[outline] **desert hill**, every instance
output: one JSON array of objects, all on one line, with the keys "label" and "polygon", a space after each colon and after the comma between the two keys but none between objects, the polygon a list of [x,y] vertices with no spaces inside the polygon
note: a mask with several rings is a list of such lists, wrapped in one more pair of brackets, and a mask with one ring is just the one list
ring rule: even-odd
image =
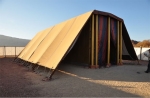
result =
[{"label": "desert hill", "polygon": [[0,35],[0,44],[1,48],[3,46],[11,47],[11,46],[15,47],[13,46],[22,47],[23,47],[27,45],[27,43],[31,40],[26,39],[22,39],[13,37],[6,36],[4,35]]},{"label": "desert hill", "polygon": [[134,47],[150,47],[150,39],[141,41],[131,40],[132,43]]},{"label": "desert hill", "polygon": [[135,45],[139,43],[141,41],[131,40],[132,44]]}]

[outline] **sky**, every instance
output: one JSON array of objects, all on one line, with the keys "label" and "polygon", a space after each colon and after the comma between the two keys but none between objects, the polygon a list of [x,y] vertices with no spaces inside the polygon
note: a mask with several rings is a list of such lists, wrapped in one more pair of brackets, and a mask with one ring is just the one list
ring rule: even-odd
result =
[{"label": "sky", "polygon": [[150,0],[0,0],[0,34],[3,35],[20,38],[27,39],[31,39],[39,32],[54,25],[87,12],[89,11],[96,10],[107,12],[111,13],[123,19],[127,29],[130,39],[141,41],[145,40],[150,39]]}]

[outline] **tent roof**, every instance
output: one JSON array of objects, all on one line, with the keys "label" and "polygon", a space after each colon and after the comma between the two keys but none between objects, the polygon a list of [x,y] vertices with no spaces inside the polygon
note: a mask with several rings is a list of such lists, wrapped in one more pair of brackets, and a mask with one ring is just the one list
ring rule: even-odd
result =
[{"label": "tent roof", "polygon": [[122,22],[123,22],[123,19],[118,17],[118,16],[115,15],[110,13],[101,11],[95,10],[93,10],[93,14],[98,14],[106,16],[109,16]]},{"label": "tent roof", "polygon": [[25,54],[27,53],[29,49],[36,41],[40,36],[42,33],[43,32],[38,32],[40,33],[37,33],[34,37],[25,47],[19,55],[18,58],[21,58],[21,60],[24,55]]},{"label": "tent roof", "polygon": [[[55,69],[60,61],[63,57],[66,52],[76,37],[84,25],[91,15],[93,11],[91,11],[73,18],[58,24],[40,32],[32,39],[19,56],[19,58],[24,59],[22,60],[28,61],[33,63],[37,63],[43,66],[50,68]],[[49,62],[52,61],[54,62]]]}]

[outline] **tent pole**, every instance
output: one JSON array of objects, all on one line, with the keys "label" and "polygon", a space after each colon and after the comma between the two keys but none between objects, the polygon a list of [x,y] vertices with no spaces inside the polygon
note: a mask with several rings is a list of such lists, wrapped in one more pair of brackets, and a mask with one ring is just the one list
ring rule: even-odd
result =
[{"label": "tent pole", "polygon": [[91,30],[92,26],[92,18],[90,18],[90,21],[89,26],[90,26],[89,30],[90,28],[89,33],[89,67],[91,67],[91,36],[92,28]]},{"label": "tent pole", "polygon": [[119,20],[117,23],[117,65],[119,65]]},{"label": "tent pole", "polygon": [[98,15],[96,15],[96,46],[95,44],[96,48],[95,46],[96,50],[95,58],[97,58],[95,60],[96,64],[95,62],[96,68],[99,68],[98,63]]},{"label": "tent pole", "polygon": [[94,15],[92,15],[92,34],[91,47],[91,68],[95,68],[94,63]]},{"label": "tent pole", "polygon": [[122,22],[120,22],[120,65],[122,65]]},{"label": "tent pole", "polygon": [[51,74],[48,78],[48,80],[51,80],[54,73],[55,73],[56,69],[54,69]]},{"label": "tent pole", "polygon": [[6,57],[6,47],[4,45],[4,57]]},{"label": "tent pole", "polygon": [[108,17],[108,41],[107,45],[108,43],[107,56],[107,66],[105,67],[109,67],[110,65],[110,17]]},{"label": "tent pole", "polygon": [[140,65],[140,62],[139,61],[143,60],[142,59],[141,54],[142,56],[142,46],[140,46],[140,60],[138,59],[138,65]]},{"label": "tent pole", "polygon": [[142,60],[142,56],[141,58],[142,52],[142,46],[140,46],[140,60]]}]

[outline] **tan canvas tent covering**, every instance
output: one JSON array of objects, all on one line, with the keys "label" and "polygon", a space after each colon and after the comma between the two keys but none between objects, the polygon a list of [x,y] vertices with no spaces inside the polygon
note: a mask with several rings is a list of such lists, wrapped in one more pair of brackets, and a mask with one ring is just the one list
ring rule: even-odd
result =
[{"label": "tan canvas tent covering", "polygon": [[31,47],[29,49],[27,53],[23,55],[22,59],[28,61],[28,60],[32,55],[34,52],[36,48],[37,50],[38,45],[43,41],[45,37],[49,32],[52,28],[49,28],[47,29],[42,32],[41,33],[41,34]]},{"label": "tan canvas tent covering", "polygon": [[[55,69],[62,58],[69,47],[76,37],[87,20],[90,16],[92,12],[92,11],[87,13],[76,17],[66,21],[54,26],[49,29],[45,30],[43,32],[42,31],[40,36],[40,33],[38,38],[38,34],[36,40],[37,41],[33,41],[29,46],[27,44],[28,50],[26,49],[26,51],[25,50],[19,55],[19,58],[33,63],[37,63],[43,66],[45,66],[49,68]],[[47,62],[51,60],[55,62],[53,63],[51,62]],[[23,54],[23,52],[25,52],[27,52],[26,53]],[[60,48],[61,47],[63,48]]]},{"label": "tan canvas tent covering", "polygon": [[22,59],[23,56],[29,49],[40,36],[42,33],[40,32],[36,34],[36,35],[26,46],[20,53],[18,56],[18,58]]},{"label": "tan canvas tent covering", "polygon": [[[124,23],[122,19],[112,14],[95,10],[94,10],[78,16],[61,23],[58,24],[40,32],[34,37],[24,49],[18,57],[18,58],[31,63],[33,64],[37,64],[51,69],[56,69],[60,61],[64,58],[68,60],[74,61],[76,58],[76,61],[80,61],[88,63],[92,66],[91,67],[97,68],[97,66],[105,64],[109,65],[110,63],[121,64],[122,62],[122,57],[127,59],[132,56],[132,59],[137,60],[137,56],[136,55],[133,47],[126,29]],[[122,39],[127,39],[128,41],[124,40]],[[125,51],[127,53],[122,53]],[[121,48],[126,47],[123,49]]]},{"label": "tan canvas tent covering", "polygon": [[29,60],[30,62],[35,63],[39,62],[39,60],[44,53],[47,49],[48,48],[48,46],[49,48],[52,43],[54,39],[55,41],[55,39],[62,29],[63,27],[66,23],[67,22],[62,22],[64,23],[61,23],[53,27],[53,28],[41,43],[35,51],[31,58]]}]

